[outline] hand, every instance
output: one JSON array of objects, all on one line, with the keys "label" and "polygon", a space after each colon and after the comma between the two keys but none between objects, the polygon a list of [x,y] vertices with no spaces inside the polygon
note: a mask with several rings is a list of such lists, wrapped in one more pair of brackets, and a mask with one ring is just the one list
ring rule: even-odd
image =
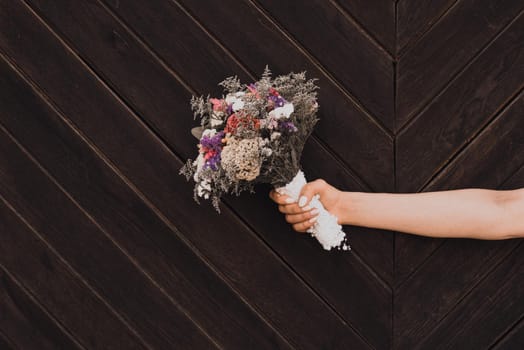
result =
[{"label": "hand", "polygon": [[302,189],[298,202],[293,202],[291,198],[285,195],[280,194],[274,190],[270,191],[269,197],[279,205],[279,211],[285,214],[286,221],[291,224],[294,230],[298,232],[307,232],[308,229],[315,224],[318,213],[317,209],[312,208],[308,205],[314,195],[319,195],[319,198],[325,209],[339,218],[338,223],[341,224],[340,219],[343,212],[341,205],[342,194],[343,192],[332,186],[322,179],[320,179],[307,183]]}]

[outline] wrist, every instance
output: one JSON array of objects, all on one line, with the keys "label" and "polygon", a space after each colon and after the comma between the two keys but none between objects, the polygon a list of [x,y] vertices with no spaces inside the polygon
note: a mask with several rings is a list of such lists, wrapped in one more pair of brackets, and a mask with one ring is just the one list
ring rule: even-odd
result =
[{"label": "wrist", "polygon": [[339,220],[341,225],[356,225],[356,213],[358,194],[357,192],[343,191],[339,202],[339,208],[340,218]]}]

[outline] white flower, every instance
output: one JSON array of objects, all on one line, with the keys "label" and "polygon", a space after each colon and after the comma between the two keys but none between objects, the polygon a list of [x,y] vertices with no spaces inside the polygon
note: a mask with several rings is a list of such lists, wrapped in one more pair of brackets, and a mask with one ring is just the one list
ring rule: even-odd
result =
[{"label": "white flower", "polygon": [[266,157],[270,157],[271,156],[273,152],[271,148],[266,147],[262,147],[264,148],[261,148],[261,152],[262,156]]},{"label": "white flower", "polygon": [[273,141],[281,136],[281,133],[277,132],[272,132],[270,137],[271,139],[271,141]]},{"label": "white flower", "polygon": [[242,109],[244,106],[244,101],[240,99],[238,99],[233,103],[232,108],[234,112],[235,110],[235,112]]},{"label": "white flower", "polygon": [[193,163],[194,166],[196,166],[196,170],[193,177],[195,182],[199,182],[198,177],[203,167],[205,162],[204,155],[201,153],[200,152],[198,156]]},{"label": "white flower", "polygon": [[211,190],[211,185],[209,181],[205,179],[203,179],[197,186],[197,194],[199,197],[203,197],[206,199],[210,198],[209,197],[209,194]]},{"label": "white flower", "polygon": [[276,108],[269,113],[269,116],[276,119],[285,118],[289,118],[291,114],[294,110],[294,107],[292,103],[285,103],[284,106]]},{"label": "white flower", "polygon": [[[239,92],[227,94],[225,100],[228,105],[233,103],[233,110],[235,111],[239,109],[243,108],[244,103],[242,99],[241,98],[245,93],[246,92],[239,91]],[[238,109],[235,109],[235,103],[236,104],[236,108]]]},{"label": "white flower", "polygon": [[203,132],[202,137],[207,136],[207,137],[211,137],[215,135],[217,131],[216,129],[205,129]]},{"label": "white flower", "polygon": [[226,115],[222,112],[214,111],[213,112],[211,116],[210,121],[212,127],[216,127],[222,125],[224,121],[223,118]]}]

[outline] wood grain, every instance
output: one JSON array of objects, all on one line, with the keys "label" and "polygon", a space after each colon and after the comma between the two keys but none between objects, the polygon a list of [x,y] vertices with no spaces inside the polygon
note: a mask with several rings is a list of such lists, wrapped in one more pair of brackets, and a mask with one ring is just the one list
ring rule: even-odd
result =
[{"label": "wood grain", "polygon": [[389,54],[393,54],[395,51],[395,4],[393,1],[373,0],[337,0],[338,5],[343,8],[349,16],[354,17],[356,21],[363,27],[359,30],[369,31],[371,35],[377,39],[381,45],[385,47]]},{"label": "wood grain", "polygon": [[[193,204],[191,190],[181,176],[171,176],[177,173],[182,163],[160,142],[128,108],[102,85],[91,73],[56,42],[38,32],[32,33],[38,37],[39,47],[18,45],[16,50],[10,45],[11,53],[23,66],[24,70],[49,94],[60,109],[67,114],[82,132],[97,145],[100,149],[115,165],[169,221],[176,225],[215,267],[225,275],[233,285],[270,319],[293,343],[315,347],[324,344],[342,344],[350,342],[359,347],[366,347],[359,337],[338,319],[331,309],[319,301],[317,296],[308,289],[303,289],[303,283],[258,239],[233,215],[224,208],[223,216],[217,217],[209,208],[199,207]],[[46,62],[48,69],[42,71],[36,67],[27,52],[47,45],[54,57]],[[67,79],[50,79],[45,75],[59,67],[61,72],[67,67]],[[318,333],[310,329],[316,324],[330,324],[326,332]],[[286,316],[293,313],[297,315],[297,321],[290,325]],[[225,222],[230,230],[222,230],[220,235],[211,234],[218,227],[225,227]],[[68,88],[68,84],[83,86],[81,92]],[[186,211],[188,204],[192,206],[191,215]],[[101,118],[97,124],[92,122],[95,117]],[[97,100],[96,106],[87,102]],[[124,131],[118,125],[127,125]],[[203,222],[199,217],[207,217]],[[241,245],[242,250],[234,249]]]},{"label": "wood grain", "polygon": [[[67,127],[60,117],[29,91],[28,87],[12,84],[6,89],[10,93],[4,98],[11,100],[11,112],[16,118],[5,116],[1,120],[16,137],[33,151],[33,155],[48,168],[54,169],[51,174],[108,233],[122,247],[132,254],[134,258],[161,287],[198,321],[201,326],[221,344],[228,347],[247,347],[256,344],[264,344],[269,347],[287,348],[285,342],[259,318],[257,314],[245,305],[223,280],[212,271],[206,262],[201,260],[187,243],[179,238],[180,233],[171,229],[121,180],[112,171],[87,145],[82,143],[75,131]],[[37,122],[28,123],[35,111],[40,111],[40,117]],[[47,147],[38,147],[46,141]]]},{"label": "wood grain", "polygon": [[409,44],[414,45],[417,40],[434,25],[448,11],[459,1],[457,0],[400,0],[397,5],[397,38],[396,49],[399,56],[405,53],[409,48]]},{"label": "wood grain", "polygon": [[218,81],[235,74],[245,83],[256,80],[268,64],[274,75],[304,71],[319,84],[320,121],[304,150],[302,161],[307,179],[323,178],[341,190],[368,192],[425,192],[464,188],[516,189],[524,187],[524,3],[520,0],[484,1],[476,0],[288,1],[86,0],[74,1],[0,0],[0,345],[2,349],[92,348],[357,349],[519,349],[523,347],[522,240],[494,241],[436,239],[355,226],[345,226],[353,251],[323,251],[315,239],[293,231],[268,196],[269,186],[257,185],[255,194],[223,197],[220,216],[207,204],[194,204],[192,185],[177,173],[186,159],[196,157],[196,141],[188,131],[195,125],[189,103],[191,95],[222,95]]},{"label": "wood grain", "polygon": [[[372,115],[378,117],[390,131],[394,128],[393,108],[393,66],[391,59],[365,37],[352,22],[346,19],[340,11],[326,1],[314,0],[301,3],[301,15],[296,16],[296,2],[290,1],[276,1],[259,0],[258,2],[279,25],[294,38],[300,38],[299,43],[307,49],[323,67],[331,72],[351,94],[355,96]],[[334,41],[339,49],[338,54],[324,54],[331,49]],[[358,62],[368,62],[363,66]]]},{"label": "wood grain", "polygon": [[[425,35],[424,39],[417,43],[411,50],[414,54],[406,55],[398,62],[397,89],[397,110],[396,123],[397,129],[403,126],[411,117],[418,110],[432,98],[486,45],[524,8],[524,4],[519,1],[509,0],[486,3],[479,0],[465,0],[459,2],[450,13]],[[460,101],[459,95],[455,95],[455,101]],[[483,74],[477,77],[482,78]]]},{"label": "wood grain", "polygon": [[[443,94],[434,99],[413,124],[397,136],[397,186],[399,191],[404,192],[420,190],[426,180],[449,159],[481,129],[524,85],[524,51],[521,46],[524,41],[524,15],[520,15],[492,44],[489,48],[480,55],[471,66],[458,77],[446,90]],[[417,142],[425,143],[426,147],[419,147]]]},{"label": "wood grain", "polygon": [[[466,349],[477,349],[495,341],[501,333],[505,331],[508,326],[519,320],[524,312],[524,300],[522,296],[524,292],[524,262],[523,255],[524,251],[522,243],[512,242],[517,246],[512,252],[481,284],[476,287],[446,319],[446,322],[442,323],[420,344],[420,348],[433,348],[442,347]],[[482,332],[478,332],[477,325],[482,324],[484,328]]]},{"label": "wood grain", "polygon": [[[1,282],[0,297],[0,328],[8,335],[10,340],[6,340],[4,345],[0,342],[2,349],[14,348],[14,344],[8,346],[7,342],[11,343],[16,341],[16,347],[26,349],[54,349],[58,348],[79,349],[83,348],[80,344],[76,343],[71,337],[42,307],[0,264],[0,278]],[[8,215],[4,215],[5,211],[9,210],[2,201],[0,206],[3,213],[1,217],[7,221],[13,218]],[[22,223],[18,222],[16,227],[6,227],[6,224],[3,228],[17,232]]]},{"label": "wood grain", "polygon": [[[41,238],[6,206],[3,196],[0,203],[2,219],[0,223],[2,228],[1,262],[5,288],[10,285],[5,270],[8,269],[32,295],[37,295],[46,311],[54,315],[43,322],[42,310],[38,311],[39,305],[33,301],[22,303],[18,308],[25,307],[25,313],[13,307],[13,302],[5,299],[6,307],[10,307],[12,316],[3,320],[1,328],[13,338],[13,342],[22,342],[21,348],[32,341],[42,342],[42,346],[53,346],[71,344],[65,348],[75,348],[74,343],[63,334],[56,324],[57,320],[64,324],[74,337],[75,341],[90,349],[101,343],[108,347],[123,347],[131,349],[143,349],[147,346],[98,295],[92,292],[82,279],[53,252],[46,245]],[[33,332],[35,339],[22,332]],[[21,290],[15,294],[22,299]],[[2,142],[4,146],[7,139],[3,137]],[[24,259],[20,259],[20,255],[25,253]],[[9,315],[6,310],[1,316]],[[27,309],[32,310],[27,316]],[[17,318],[19,323],[14,323]],[[44,337],[48,340],[39,339]]]}]

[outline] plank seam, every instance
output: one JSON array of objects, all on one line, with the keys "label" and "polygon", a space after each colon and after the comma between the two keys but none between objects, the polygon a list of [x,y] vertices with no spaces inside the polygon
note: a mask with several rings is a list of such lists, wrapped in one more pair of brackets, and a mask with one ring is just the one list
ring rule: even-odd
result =
[{"label": "plank seam", "polygon": [[298,43],[291,34],[286,31],[270,14],[253,0],[248,0],[252,7],[258,11],[262,15],[277,29],[281,32],[284,37],[300,52],[335,86],[339,89],[348,100],[354,104],[357,109],[361,111],[364,116],[376,126],[391,140],[393,136],[392,131],[384,125],[382,121],[372,116],[371,112],[354,96],[345,88],[341,84],[338,80],[334,78],[324,66],[308,50]]},{"label": "plank seam", "polygon": [[[75,337],[60,320],[51,313],[33,294],[29,289],[25,287],[23,283],[18,280],[1,262],[0,265],[0,271],[7,275],[11,282],[13,282],[46,316],[59,330],[77,346],[82,349],[87,349],[82,343],[82,342]],[[0,199],[9,209],[9,210],[13,211],[13,207],[9,204],[9,205],[6,204],[7,200],[0,194]],[[11,294],[8,290],[7,293],[12,298]]]},{"label": "plank seam", "polygon": [[0,331],[0,339],[4,340],[5,343],[8,343],[6,344],[12,348],[10,349],[20,350],[15,344],[12,339],[5,334],[1,328]]},{"label": "plank seam", "polygon": [[442,88],[434,93],[433,96],[409,113],[408,118],[399,128],[396,135],[401,135],[416,122],[431,105],[433,101],[437,99],[444,94],[451,85],[471,66],[475,63],[484,52],[488,50],[493,43],[508,30],[511,25],[518,20],[524,11],[522,9],[512,20],[501,29],[479,50],[475,52],[467,62],[452,75],[448,82],[444,84]]},{"label": "plank seam", "polygon": [[506,330],[503,332],[501,334],[489,347],[489,349],[493,349],[499,346],[509,335],[512,331],[520,326],[524,321],[524,314]]},{"label": "plank seam", "polygon": [[346,9],[341,7],[336,0],[328,0],[345,18],[349,22],[355,26],[359,33],[363,35],[375,46],[387,56],[390,60],[394,59],[393,55],[378,39],[372,32],[368,31],[362,23],[356,19],[356,18],[350,11]]},{"label": "plank seam", "polygon": [[[18,211],[0,194],[0,199],[33,233],[38,238],[76,278],[84,284],[88,290],[106,306],[142,343],[147,349],[154,349],[146,342],[145,342],[132,326],[128,324],[126,320],[80,275],[55,249]],[[0,129],[8,135],[12,139],[15,144],[19,145],[17,141],[13,139],[9,132],[5,130],[3,125],[0,125]]]},{"label": "plank seam", "polygon": [[442,247],[447,240],[447,238],[444,239],[440,238],[441,242],[438,243],[437,247],[432,250],[417,266],[417,267],[412,270],[405,278],[396,285],[396,292],[401,292],[402,288],[409,280],[413,279],[415,274],[425,266],[430,259],[430,258],[434,256],[438,250]]},{"label": "plank seam", "polygon": [[446,172],[456,159],[467,152],[478,139],[488,132],[488,128],[494,124],[505,115],[505,112],[523,95],[524,87],[524,82],[513,94],[502,103],[499,106],[495,112],[493,112],[493,116],[490,118],[482,125],[477,130],[472,136],[463,142],[464,143],[449,153],[452,155],[442,163],[425,183],[417,192],[423,191],[436,182],[439,176],[446,174]]},{"label": "plank seam", "polygon": [[[394,101],[393,108],[393,128],[394,132],[393,143],[393,166],[394,188],[394,192],[398,193],[397,180],[397,137],[396,132],[397,116],[398,112],[397,103],[398,88],[397,84],[398,70],[398,52],[397,48],[398,38],[398,2],[395,1],[394,6],[394,38],[393,47],[394,51],[393,68],[393,97]],[[391,317],[391,328],[390,332],[391,344],[391,349],[395,348],[396,343],[395,338],[395,306],[396,284],[395,285],[396,277],[396,253],[397,241],[399,233],[398,232],[394,232],[392,248],[392,255],[393,259],[392,264],[393,275],[392,282],[391,305],[392,312]]]},{"label": "plank seam", "polygon": [[[33,156],[5,127],[1,122],[0,129],[6,133],[28,157],[49,179],[82,213],[85,216],[101,231],[116,248],[122,252],[136,269],[146,277],[160,292],[166,296],[168,300],[184,314],[207,338],[219,348],[221,348],[211,336],[191,317],[189,313],[160,286],[152,277],[119,243],[115,241],[109,233],[72,197],[66,189],[61,186],[58,182]],[[38,90],[23,77],[22,78],[48,106],[50,106],[57,115],[61,116],[57,109],[53,108],[50,104],[48,100],[44,98]],[[0,56],[4,56],[1,52]]]},{"label": "plank seam", "polygon": [[[472,294],[476,287],[484,281],[503,263],[505,259],[517,250],[522,244],[522,242],[519,242],[505,254],[494,264],[491,265],[478,279],[470,288],[466,291],[436,323],[428,334],[419,341],[416,345],[420,345],[422,343],[427,339],[433,335],[442,324],[449,314],[450,315],[462,302],[462,301]],[[462,327],[465,325],[463,323]],[[468,324],[469,322],[465,323]]]},{"label": "plank seam", "polygon": [[[455,0],[452,4],[448,6],[444,12],[440,15],[436,17],[430,19],[426,22],[431,24],[418,35],[409,39],[404,46],[398,49],[399,59],[403,57],[407,54],[412,50],[413,50],[416,45],[424,39],[429,32],[447,16],[460,1],[461,0]],[[433,19],[434,23],[430,23]]]}]

